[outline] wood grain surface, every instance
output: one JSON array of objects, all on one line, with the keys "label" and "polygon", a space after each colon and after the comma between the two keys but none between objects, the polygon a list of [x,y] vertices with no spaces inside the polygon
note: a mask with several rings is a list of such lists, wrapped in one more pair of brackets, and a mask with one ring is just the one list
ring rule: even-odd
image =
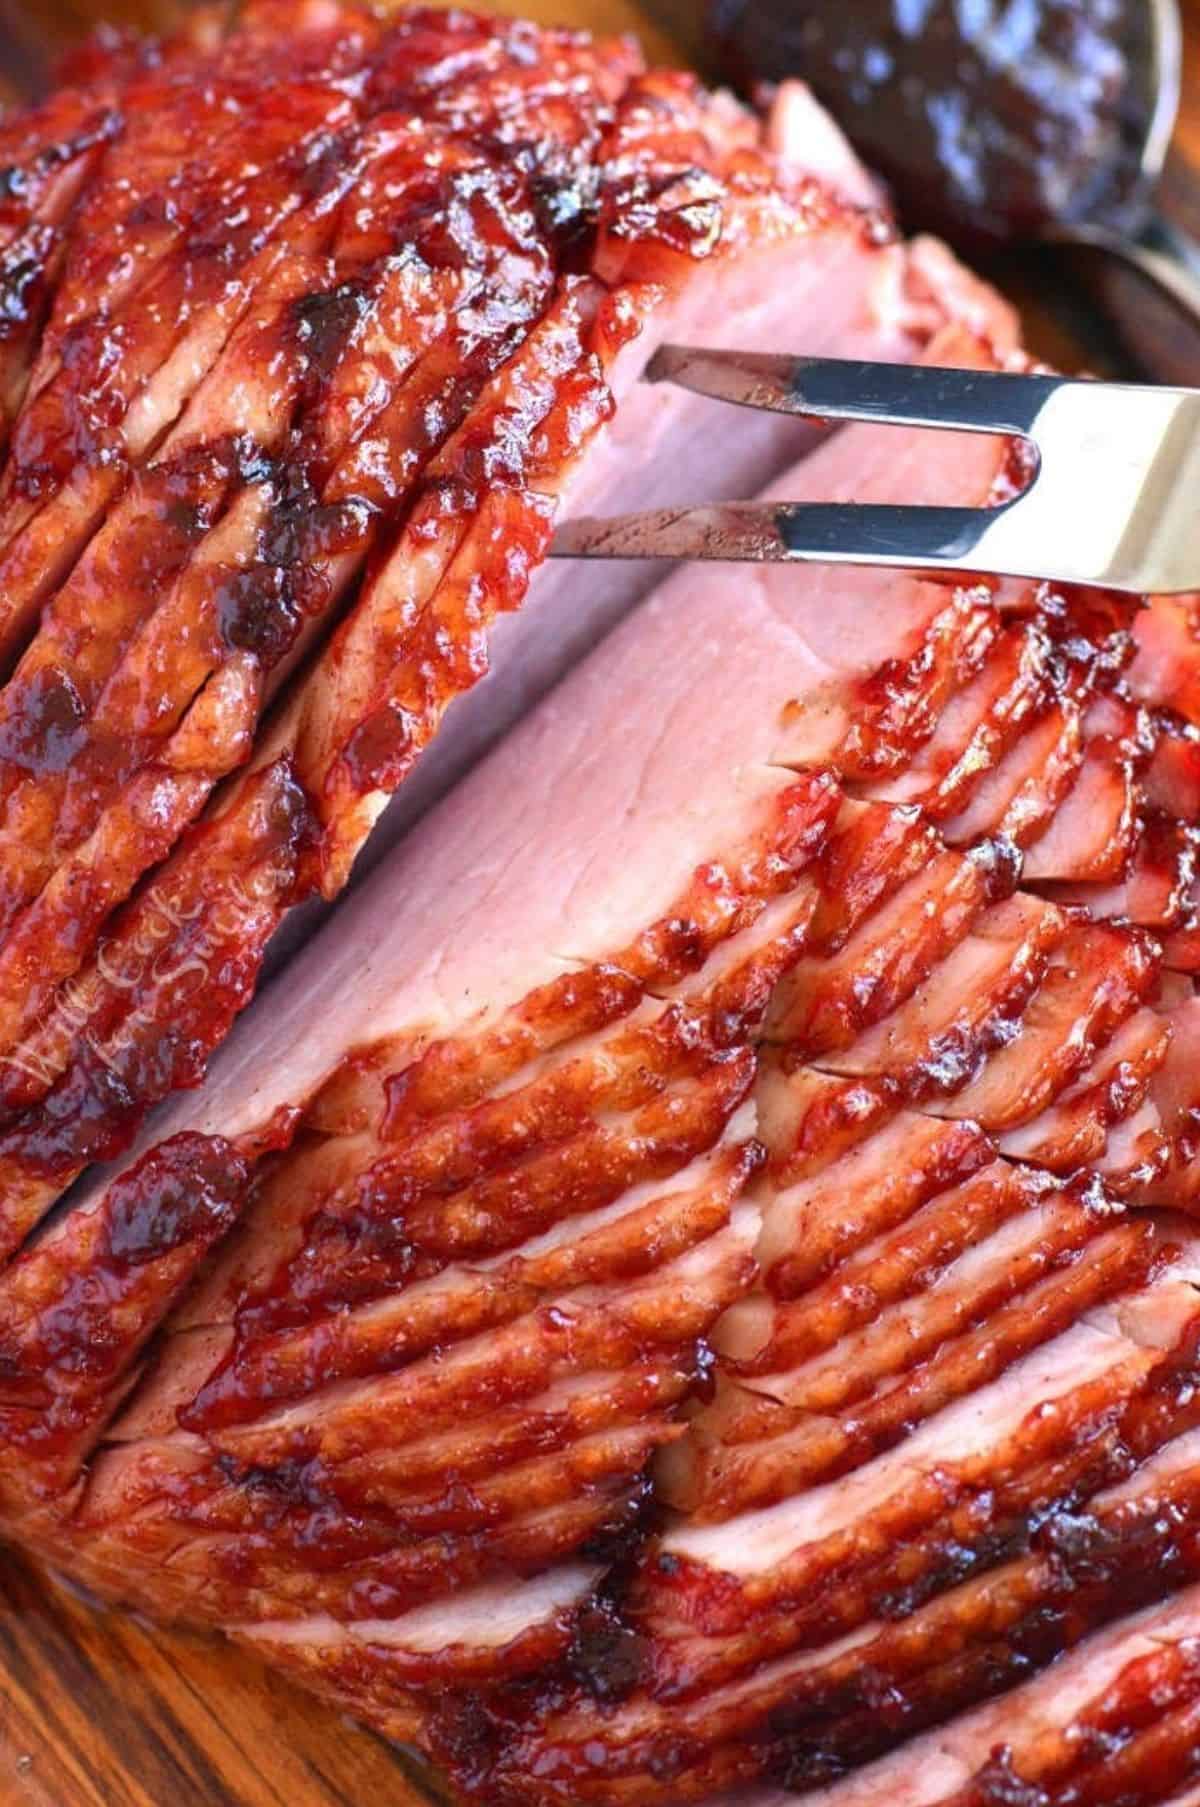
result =
[{"label": "wood grain surface", "polygon": [[[438,1798],[431,1781],[406,1757],[279,1681],[251,1658],[215,1641],[149,1626],[129,1617],[101,1612],[36,1571],[19,1556],[0,1547],[0,1807],[415,1807]],[[1032,347],[1062,368],[1121,369],[1123,355],[1090,306],[1044,258],[1011,258],[991,272],[1025,307]],[[0,0],[0,84],[25,86],[45,79],[58,49],[102,18],[145,25],[169,20],[176,0]],[[638,30],[654,57],[706,61],[702,0],[490,0],[495,9],[611,31]],[[1188,93],[1166,184],[1171,213],[1200,231],[1200,0],[1185,0],[1189,58]]]},{"label": "wood grain surface", "polygon": [[6,1550],[0,1554],[0,1799],[4,1807],[277,1807],[420,1807],[437,1798],[430,1786],[414,1787],[415,1766],[370,1734],[320,1707],[301,1692],[215,1639],[157,1630],[128,1615],[98,1611]]}]

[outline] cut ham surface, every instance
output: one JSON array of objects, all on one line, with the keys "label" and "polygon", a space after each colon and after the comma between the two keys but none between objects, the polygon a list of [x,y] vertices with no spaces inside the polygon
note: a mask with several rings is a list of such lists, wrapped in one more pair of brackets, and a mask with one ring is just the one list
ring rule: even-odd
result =
[{"label": "cut ham surface", "polygon": [[[1193,983],[1200,764],[1180,678],[1153,648],[1180,619],[1089,593],[933,582],[896,573],[706,567],[650,576],[542,562],[557,503],[601,509],[760,486],[775,497],[981,504],[1021,479],[1005,441],[855,426],[821,437],[637,383],[664,336],[1005,368],[1021,362],[1012,315],[934,244],[902,245],[880,222],[874,189],[802,91],[785,91],[769,125],[590,38],[409,8],[390,24],[321,2],[292,24],[280,114],[255,73],[275,12],[106,73],[111,136],[79,148],[81,195],[58,197],[66,234],[0,496],[22,578],[0,724],[0,1031],[8,1039],[0,1163],[0,1528],[113,1602],[223,1630],[344,1709],[423,1750],[464,1798],[529,1807],[1038,1802],[1188,1802],[1200,1723],[1200,1240],[1200,1017]],[[233,1027],[202,1084],[143,1122],[147,1106],[196,1083],[253,988],[264,948],[306,893],[332,893],[401,780],[376,867]],[[145,193],[199,162],[185,196],[130,246],[106,172],[130,154],[151,95],[173,131]],[[90,307],[142,320],[145,295],[184,282],[195,310],[159,317],[113,367],[105,461],[75,456],[97,383]],[[249,114],[205,163],[185,101],[198,66],[244,83]],[[21,475],[37,407],[65,425],[40,487]],[[213,272],[202,248],[234,214],[262,225]],[[529,714],[527,707],[619,615],[630,615]],[[261,130],[261,164],[235,175],[237,133]],[[437,793],[498,737],[499,745],[414,827]],[[26,133],[72,130],[78,99]],[[82,1166],[119,1157],[57,1203]]]},{"label": "cut ham surface", "polygon": [[[382,838],[407,824],[647,586],[644,567],[621,577],[540,564],[560,497],[597,508],[754,488],[813,435],[797,424],[746,415],[708,459],[716,405],[636,383],[653,346],[667,335],[776,344],[783,319],[817,348],[904,358],[925,346],[950,315],[941,253],[896,244],[851,153],[805,167],[812,104],[784,95],[767,133],[729,99],[707,97],[682,76],[644,73],[630,45],[408,8],[392,24],[319,0],[288,19],[282,60],[273,0],[259,0],[224,42],[173,46],[130,73],[68,216],[63,265],[0,483],[0,561],[12,671],[0,695],[0,1040],[5,1168],[19,1236],[88,1161],[118,1153],[149,1104],[197,1079],[253,987],[267,943],[306,897],[337,892],[383,805],[437,736],[436,758]],[[498,667],[471,705],[456,706],[490,667]]]}]

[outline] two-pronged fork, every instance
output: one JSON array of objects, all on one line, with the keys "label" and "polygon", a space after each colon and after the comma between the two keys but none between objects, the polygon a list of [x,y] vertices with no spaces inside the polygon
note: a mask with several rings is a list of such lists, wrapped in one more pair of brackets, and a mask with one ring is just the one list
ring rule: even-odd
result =
[{"label": "two-pronged fork", "polygon": [[1200,588],[1200,390],[1077,381],[1042,375],[905,366],[665,346],[646,371],[648,380],[672,382],[722,401],[834,421],[859,421],[1021,436],[1033,446],[1032,480],[1012,499],[991,507],[941,507],[840,503],[724,503],[565,523],[554,538],[555,556],[814,562],[881,565],[1093,584],[1136,593],[1176,593]]}]

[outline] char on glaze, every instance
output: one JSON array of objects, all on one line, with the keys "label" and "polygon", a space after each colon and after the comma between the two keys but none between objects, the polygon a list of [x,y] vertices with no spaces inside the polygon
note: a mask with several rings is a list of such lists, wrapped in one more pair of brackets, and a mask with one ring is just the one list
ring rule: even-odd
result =
[{"label": "char on glaze", "polygon": [[[596,507],[678,495],[682,452],[710,435],[713,404],[633,394],[611,434],[602,431],[662,333],[711,334],[720,312],[749,343],[773,343],[786,312],[830,345],[904,357],[921,338],[926,308],[860,174],[846,158],[849,197],[802,166],[772,161],[757,121],[681,76],[645,73],[631,45],[414,7],[385,20],[322,0],[293,9],[255,0],[227,39],[201,17],[185,41],[111,54],[39,112],[1,126],[7,281],[0,316],[5,451],[0,501],[0,1247],[19,1241],[84,1165],[125,1149],[149,1105],[196,1081],[254,987],[267,941],[305,898],[336,894],[386,800],[417,764],[449,708],[487,672],[497,616],[494,681],[452,712],[435,761],[388,832],[410,819],[638,595],[639,581],[546,574],[516,622],[563,490]],[[799,442],[796,426],[767,420],[733,439],[719,484],[757,486]],[[783,104],[771,129],[782,145],[804,138],[804,101]],[[631,440],[657,476],[632,470]]]},{"label": "char on glaze", "polygon": [[[557,498],[601,509],[739,487],[789,497],[981,504],[1023,478],[1004,441],[856,426],[824,437],[635,386],[649,348],[666,334],[993,368],[1021,360],[1010,313],[936,244],[896,242],[862,173],[801,89],[785,91],[767,124],[589,38],[411,8],[388,21],[313,4],[279,48],[264,4],[228,39],[203,19],[183,43],[95,58],[41,114],[9,123],[8,242],[56,242],[5,351],[14,403],[0,504],[11,673],[0,697],[7,1115],[0,1161],[0,1527],[100,1594],[157,1615],[220,1628],[359,1718],[420,1747],[465,1798],[512,1807],[825,1803],[830,1807],[1185,1807],[1200,1745],[1200,1244],[1187,1215],[1200,1192],[1199,657],[1187,612],[1040,586],[956,586],[893,573],[708,567],[677,571],[529,714],[526,705],[646,588],[646,573],[541,564]],[[198,1077],[248,994],[269,935],[306,892],[332,892],[399,781],[391,840],[500,735],[500,745],[384,859],[233,1029],[203,1084],[138,1128],[147,1105]],[[47,1213],[81,1166],[135,1147]]]}]

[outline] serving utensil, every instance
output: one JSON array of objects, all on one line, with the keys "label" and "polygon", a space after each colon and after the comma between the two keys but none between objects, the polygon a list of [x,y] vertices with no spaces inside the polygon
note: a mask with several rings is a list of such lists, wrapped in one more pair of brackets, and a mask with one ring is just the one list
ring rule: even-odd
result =
[{"label": "serving utensil", "polygon": [[879,565],[1098,585],[1132,593],[1178,593],[1200,588],[1200,538],[1195,525],[1196,496],[1200,491],[1200,390],[1071,380],[1045,375],[895,365],[670,346],[661,347],[647,370],[648,381],[671,382],[716,400],[818,419],[1017,435],[1032,446],[1033,476],[1015,497],[992,506],[960,507],[774,501],[671,508],[607,519],[579,518],[560,526],[551,549],[555,556]]}]

